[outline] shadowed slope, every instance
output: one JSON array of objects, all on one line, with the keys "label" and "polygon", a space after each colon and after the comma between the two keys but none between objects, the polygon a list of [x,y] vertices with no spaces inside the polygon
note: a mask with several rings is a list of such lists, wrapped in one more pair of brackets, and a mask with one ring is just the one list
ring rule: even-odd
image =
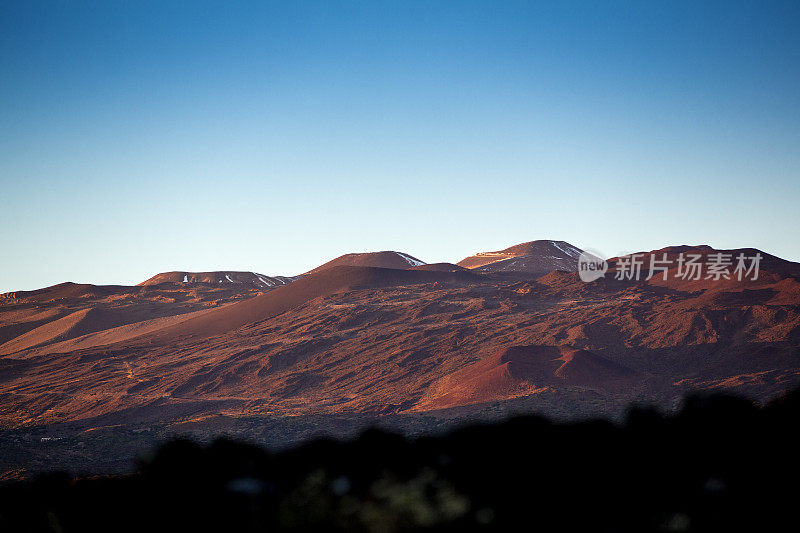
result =
[{"label": "shadowed slope", "polygon": [[150,343],[165,343],[181,337],[208,337],[229,332],[247,324],[263,321],[301,305],[312,299],[348,290],[428,283],[468,283],[480,278],[474,274],[467,272],[432,272],[365,267],[332,267],[320,272],[305,276],[290,284],[252,298],[220,307],[176,316],[154,319],[109,329],[49,346],[37,353],[49,353],[62,352],[134,340]]},{"label": "shadowed slope", "polygon": [[589,351],[563,346],[533,346],[511,346],[503,349],[494,355],[455,372],[437,381],[429,390],[418,405],[417,409],[434,409],[466,404],[493,401],[533,393],[544,387],[555,385],[567,385],[592,388],[614,386],[636,374],[630,369]]},{"label": "shadowed slope", "polygon": [[161,332],[158,337],[169,336],[190,335],[209,336],[233,330],[246,324],[261,321],[294,308],[312,299],[342,291],[364,288],[376,288],[397,285],[408,285],[438,282],[454,282],[461,283],[473,281],[477,277],[470,273],[429,272],[369,267],[334,266],[301,278],[291,284],[251,299],[218,309],[213,312],[192,319]]},{"label": "shadowed slope", "polygon": [[427,264],[415,266],[410,268],[410,270],[432,271],[449,272],[454,272],[467,271],[468,269],[451,263],[444,262],[438,263]]},{"label": "shadowed slope", "polygon": [[87,308],[77,311],[66,316],[38,327],[0,346],[0,353],[11,353],[41,345],[70,339],[130,323],[131,318],[130,314],[120,310]]}]

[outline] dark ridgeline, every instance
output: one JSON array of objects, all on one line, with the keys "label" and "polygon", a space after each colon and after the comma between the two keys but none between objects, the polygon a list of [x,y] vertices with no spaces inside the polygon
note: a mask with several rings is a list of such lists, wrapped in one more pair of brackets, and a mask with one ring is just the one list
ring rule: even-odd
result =
[{"label": "dark ridgeline", "polygon": [[371,429],[352,442],[320,440],[275,455],[245,444],[220,439],[206,448],[188,441],[170,441],[132,475],[72,480],[56,474],[0,487],[0,531],[235,531],[306,530],[399,531],[419,529],[446,530],[569,531],[789,531],[797,521],[798,472],[796,427],[800,410],[800,389],[763,408],[731,396],[692,397],[677,415],[666,417],[648,408],[633,409],[624,425],[616,426],[603,420],[561,425],[532,415],[495,424],[466,427],[444,436],[411,440]]}]

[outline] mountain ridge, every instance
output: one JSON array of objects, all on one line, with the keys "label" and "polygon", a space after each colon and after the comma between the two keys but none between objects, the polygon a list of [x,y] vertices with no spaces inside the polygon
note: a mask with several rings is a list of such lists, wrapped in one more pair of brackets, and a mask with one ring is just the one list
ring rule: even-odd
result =
[{"label": "mountain ridge", "polygon": [[269,276],[249,271],[214,271],[200,272],[178,271],[170,271],[157,274],[138,284],[139,286],[158,285],[164,283],[211,283],[222,284],[235,283],[248,285],[261,288],[270,288],[285,285],[297,278],[289,276]]},{"label": "mountain ridge", "polygon": [[456,264],[461,267],[488,272],[511,272],[544,273],[555,270],[578,271],[578,258],[583,251],[565,241],[543,240],[536,240],[515,245],[500,251],[490,252],[479,252],[460,261]]},{"label": "mountain ridge", "polygon": [[381,251],[377,252],[349,253],[335,258],[305,273],[304,275],[315,273],[328,268],[336,266],[351,266],[372,267],[402,269],[406,269],[426,264],[426,263],[404,252],[390,251]]},{"label": "mountain ridge", "polygon": [[[11,426],[102,420],[108,424],[129,424],[132,420],[182,424],[188,408],[199,417],[231,417],[357,413],[441,412],[492,413],[498,404],[536,407],[565,416],[579,408],[569,402],[583,398],[581,405],[603,412],[643,396],[668,409],[690,390],[732,390],[764,400],[800,381],[800,265],[756,250],[764,256],[761,277],[743,284],[734,280],[662,283],[659,279],[619,280],[614,277],[615,259],[606,277],[585,284],[574,270],[522,271],[517,275],[438,263],[413,266],[396,252],[388,252],[403,268],[330,265],[276,288],[237,283],[170,282],[133,286],[102,286],[66,283],[0,300],[0,424]],[[534,242],[502,251],[527,257],[542,247]],[[713,255],[711,248],[667,247],[668,254],[700,250]],[[547,240],[545,250],[560,248]]]}]

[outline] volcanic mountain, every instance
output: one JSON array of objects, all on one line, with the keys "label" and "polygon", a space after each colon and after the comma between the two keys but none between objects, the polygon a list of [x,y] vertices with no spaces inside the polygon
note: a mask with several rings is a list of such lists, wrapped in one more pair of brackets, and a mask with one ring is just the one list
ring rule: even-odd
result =
[{"label": "volcanic mountain", "polygon": [[[793,284],[793,280],[800,279],[800,265],[753,248],[715,249],[706,245],[667,247],[647,252],[639,252],[609,259],[606,278],[630,279],[638,277],[652,285],[700,293],[707,299],[734,298],[743,305],[753,300],[753,291],[764,282],[779,282],[783,279],[786,286]],[[783,291],[780,296],[787,302],[792,301],[788,293]],[[719,269],[722,264],[720,274],[715,274],[715,265]],[[690,266],[690,261],[695,262],[694,266]]]},{"label": "volcanic mountain", "polygon": [[158,274],[139,284],[144,286],[149,285],[156,285],[164,283],[209,283],[218,284],[237,283],[259,288],[268,288],[281,286],[291,282],[296,278],[284,276],[268,276],[252,272],[230,271],[196,272],[174,271]]},{"label": "volcanic mountain", "polygon": [[[303,438],[314,428],[351,427],[350,416],[391,418],[400,430],[418,432],[466,417],[493,419],[517,412],[541,412],[554,417],[621,416],[632,400],[674,409],[689,391],[727,390],[765,401],[800,383],[800,265],[755,250],[741,249],[763,257],[758,280],[679,281],[615,279],[616,258],[607,276],[585,284],[576,273],[557,268],[546,273],[469,270],[450,264],[415,265],[396,252],[343,256],[348,259],[401,261],[402,268],[327,265],[288,284],[270,288],[232,282],[169,282],[131,287],[64,284],[40,290],[7,293],[0,302],[0,426],[36,431],[56,426],[82,434],[102,427],[141,432],[211,427],[221,420],[247,438],[263,438],[265,424],[291,424],[292,430],[274,437],[282,442]],[[738,251],[675,247],[645,253],[645,257],[698,250],[707,255]],[[523,259],[541,247],[530,244],[504,252]],[[544,249],[570,249],[556,241]]]},{"label": "volcanic mountain", "polygon": [[405,269],[426,264],[424,262],[408,254],[394,251],[380,251],[382,252],[356,253],[345,254],[323,264],[306,273],[307,274],[315,273],[334,266],[354,266]]},{"label": "volcanic mountain", "polygon": [[577,263],[582,250],[564,241],[537,240],[516,245],[500,251],[478,253],[464,259],[457,264],[463,267],[488,272],[524,272],[530,274],[542,274],[554,270],[577,271]]}]

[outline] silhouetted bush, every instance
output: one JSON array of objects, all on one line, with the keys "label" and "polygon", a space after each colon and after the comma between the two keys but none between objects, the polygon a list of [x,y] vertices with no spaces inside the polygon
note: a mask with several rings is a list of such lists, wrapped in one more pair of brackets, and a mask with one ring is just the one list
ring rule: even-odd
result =
[{"label": "silhouetted bush", "polygon": [[170,441],[132,475],[74,480],[59,473],[0,488],[0,530],[17,531],[315,531],[493,530],[586,531],[783,531],[797,529],[798,466],[796,429],[800,410],[800,391],[796,391],[762,409],[742,399],[724,396],[698,396],[690,399],[677,415],[666,417],[650,408],[634,408],[622,427],[603,420],[561,425],[539,417],[523,417],[496,424],[465,427],[447,435],[412,440],[373,429],[351,442],[319,440],[273,455],[253,446],[221,439],[204,448],[190,441]]}]

